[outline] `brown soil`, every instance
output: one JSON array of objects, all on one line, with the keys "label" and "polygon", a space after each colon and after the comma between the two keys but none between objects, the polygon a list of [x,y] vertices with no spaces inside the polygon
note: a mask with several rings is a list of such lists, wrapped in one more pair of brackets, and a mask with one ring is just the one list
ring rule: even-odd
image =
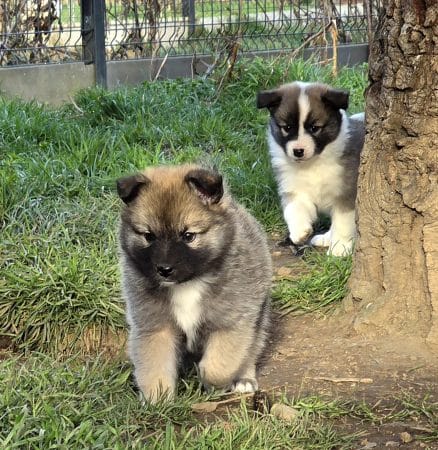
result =
[{"label": "brown soil", "polygon": [[[428,397],[430,402],[438,402],[438,354],[426,346],[424,342],[416,338],[384,337],[373,338],[357,335],[348,325],[348,320],[340,320],[339,314],[330,316],[330,310],[327,316],[318,315],[286,316],[279,320],[278,339],[268,360],[262,371],[259,381],[262,389],[269,389],[276,385],[291,397],[315,395],[358,402],[365,401],[368,405],[375,406],[375,412],[382,417],[388,414],[392,408],[400,408],[400,398],[407,395],[419,399]],[[382,449],[394,447],[406,449],[429,448],[438,450],[438,443],[424,443],[415,439],[420,435],[424,437],[431,433],[430,425],[425,425],[420,421],[388,422],[377,427],[359,420],[355,423],[342,424],[353,431],[363,431],[364,435],[357,448],[369,448]],[[289,249],[276,247],[274,251],[274,263],[277,269],[286,266],[299,267],[299,258],[293,256]],[[403,443],[405,436],[411,436],[413,442]]]}]

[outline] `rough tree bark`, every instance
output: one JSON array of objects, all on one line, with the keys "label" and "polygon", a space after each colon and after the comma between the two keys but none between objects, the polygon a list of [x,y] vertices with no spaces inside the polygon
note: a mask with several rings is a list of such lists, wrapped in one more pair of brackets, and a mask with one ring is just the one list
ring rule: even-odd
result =
[{"label": "rough tree bark", "polygon": [[374,334],[402,334],[424,338],[429,344],[438,345],[438,4],[437,0],[385,0],[377,32],[371,46],[369,71],[370,85],[367,92],[366,109],[367,132],[359,176],[358,211],[358,236],[350,285],[350,294],[345,301],[346,308],[353,316],[353,326],[358,332]]}]

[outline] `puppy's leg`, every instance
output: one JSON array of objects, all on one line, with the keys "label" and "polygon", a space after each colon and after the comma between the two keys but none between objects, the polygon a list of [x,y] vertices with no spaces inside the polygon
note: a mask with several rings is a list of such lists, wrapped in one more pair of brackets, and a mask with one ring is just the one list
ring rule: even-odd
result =
[{"label": "puppy's leg", "polygon": [[251,357],[246,359],[244,364],[239,370],[238,377],[234,379],[231,389],[234,392],[246,393],[247,392],[255,392],[258,388],[256,364],[260,362],[260,359],[266,349],[266,345],[272,330],[271,325],[271,307],[269,299],[268,297],[263,304],[258,318],[255,336],[250,348]]},{"label": "puppy's leg", "polygon": [[[251,355],[252,351],[251,347],[255,336],[252,329],[244,330],[240,329],[238,330],[222,330],[212,333],[207,342],[204,354],[199,364],[199,372],[204,386],[213,386],[217,388],[235,388],[241,379],[242,385],[245,389],[248,385],[253,392],[257,387],[254,356]],[[245,365],[249,369],[242,369]]]},{"label": "puppy's leg", "polygon": [[234,392],[244,393],[255,392],[258,388],[258,383],[256,377],[256,367],[255,363],[251,363],[247,368],[247,369],[240,374],[238,379],[234,381],[230,388]]},{"label": "puppy's leg", "polygon": [[334,208],[332,216],[331,239],[329,249],[327,253],[336,256],[346,256],[351,253],[356,235],[355,214],[355,210],[343,210],[338,208]]},{"label": "puppy's leg", "polygon": [[331,229],[330,229],[325,233],[313,236],[310,242],[312,246],[321,247],[329,247],[331,242]]},{"label": "puppy's leg", "polygon": [[294,244],[303,244],[311,234],[313,230],[313,223],[317,216],[316,206],[309,200],[305,198],[296,197],[284,207],[284,217],[289,230],[289,237]]},{"label": "puppy's leg", "polygon": [[162,397],[172,398],[175,390],[177,379],[177,338],[174,331],[169,327],[150,334],[135,334],[130,337],[129,345],[130,351],[130,356],[135,368],[135,376],[138,386],[146,400],[155,403]]}]

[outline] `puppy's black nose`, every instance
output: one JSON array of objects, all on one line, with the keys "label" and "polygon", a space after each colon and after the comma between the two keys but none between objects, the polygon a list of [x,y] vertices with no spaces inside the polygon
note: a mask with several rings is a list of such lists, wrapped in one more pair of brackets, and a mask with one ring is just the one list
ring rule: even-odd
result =
[{"label": "puppy's black nose", "polygon": [[293,153],[295,157],[300,158],[304,156],[304,149],[300,148],[295,148],[294,150],[293,148]]},{"label": "puppy's black nose", "polygon": [[157,266],[157,270],[158,274],[166,278],[170,276],[173,271],[173,268],[169,266]]}]

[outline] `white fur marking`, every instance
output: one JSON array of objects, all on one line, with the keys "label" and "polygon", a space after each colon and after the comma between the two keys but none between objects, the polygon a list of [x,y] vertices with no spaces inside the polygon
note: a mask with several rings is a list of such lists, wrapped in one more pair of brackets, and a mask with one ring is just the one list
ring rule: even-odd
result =
[{"label": "white fur marking", "polygon": [[[288,156],[296,161],[304,162],[304,161],[309,159],[315,154],[315,145],[313,139],[304,127],[305,122],[310,111],[310,104],[308,96],[305,92],[305,85],[298,84],[301,90],[298,100],[299,114],[299,128],[297,140],[287,142],[286,147],[286,151]],[[294,157],[294,149],[304,149],[304,156],[300,158]]]},{"label": "white fur marking", "polygon": [[316,209],[314,204],[309,201],[304,197],[300,197],[300,198],[289,203],[284,210],[284,217],[288,227],[290,235],[290,238],[294,244],[303,244],[312,232],[313,228],[312,224],[316,217]]},{"label": "white fur marking", "polygon": [[299,138],[305,133],[304,126],[304,124],[310,111],[310,104],[308,96],[303,88],[301,88],[301,92],[298,99],[299,113]]},{"label": "white fur marking", "polygon": [[255,379],[253,382],[245,381],[238,380],[234,385],[232,390],[233,392],[244,393],[249,393],[254,392],[258,389],[258,385]]},{"label": "white fur marking", "polygon": [[365,117],[365,113],[363,112],[359,112],[361,113],[357,113],[351,116],[350,117],[351,120],[364,121]]},{"label": "white fur marking", "polygon": [[197,328],[201,319],[201,314],[202,310],[201,305],[201,298],[205,289],[205,282],[200,280],[196,280],[176,285],[172,289],[172,294],[171,299],[174,317],[177,323],[187,336],[187,346],[189,350],[193,350],[193,346],[197,331]]},{"label": "white fur marking", "polygon": [[318,247],[329,247],[331,242],[331,228],[330,230],[323,234],[316,235],[312,237],[311,242],[310,240],[311,245]]},{"label": "white fur marking", "polygon": [[332,217],[332,228],[331,226],[332,233],[330,247],[327,253],[336,256],[346,256],[352,252],[356,232],[355,217],[355,211],[353,210],[345,212],[334,209]]}]

